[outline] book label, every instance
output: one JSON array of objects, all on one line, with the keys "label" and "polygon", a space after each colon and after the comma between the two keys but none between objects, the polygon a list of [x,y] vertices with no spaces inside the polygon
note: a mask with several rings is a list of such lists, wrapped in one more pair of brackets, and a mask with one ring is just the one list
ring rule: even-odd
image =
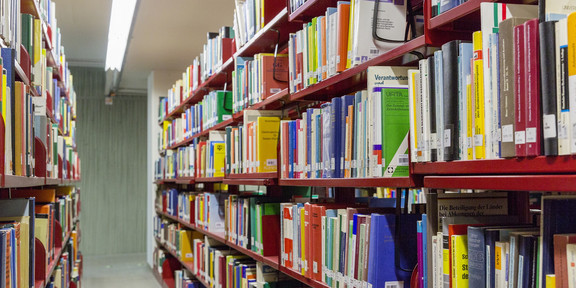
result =
[{"label": "book label", "polygon": [[543,117],[543,134],[545,139],[554,138],[557,136],[556,129],[556,115],[552,114],[545,114]]},{"label": "book label", "polygon": [[514,142],[514,136],[513,125],[511,124],[507,125],[502,126],[502,142]]},{"label": "book label", "polygon": [[450,136],[451,130],[449,129],[445,129],[444,132],[444,147],[448,148],[451,147],[451,140]]},{"label": "book label", "polygon": [[516,131],[515,134],[515,144],[525,144],[526,142],[525,131]]},{"label": "book label", "polygon": [[536,143],[537,139],[536,134],[536,129],[535,127],[531,127],[526,129],[526,142],[529,143]]}]

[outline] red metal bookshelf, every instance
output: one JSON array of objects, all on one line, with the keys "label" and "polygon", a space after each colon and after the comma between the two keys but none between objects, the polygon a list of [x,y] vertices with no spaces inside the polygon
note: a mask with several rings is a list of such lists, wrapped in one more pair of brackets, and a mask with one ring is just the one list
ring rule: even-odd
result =
[{"label": "red metal bookshelf", "polygon": [[468,175],[464,176],[424,176],[424,187],[436,189],[467,189],[490,190],[523,191],[543,191],[566,192],[576,192],[576,175]]},{"label": "red metal bookshelf", "polygon": [[571,173],[576,173],[576,155],[571,155],[567,156],[544,156],[520,158],[489,160],[479,160],[461,161],[443,162],[413,163],[413,173],[425,175],[462,175],[467,174],[471,175],[484,174],[548,174]]},{"label": "red metal bookshelf", "polygon": [[421,36],[364,63],[346,70],[332,77],[290,95],[290,101],[309,100],[327,100],[337,96],[340,96],[366,88],[366,72],[368,67],[382,65],[398,65],[402,64],[402,57],[408,53],[422,47],[426,46],[426,41],[425,36]]},{"label": "red metal bookshelf", "polygon": [[338,0],[308,0],[302,5],[294,10],[294,12],[290,13],[288,20],[291,22],[308,22],[313,18],[319,15],[323,15],[328,7],[336,7]]},{"label": "red metal bookshelf", "polygon": [[394,178],[333,178],[311,179],[279,179],[278,181],[280,186],[303,186],[326,187],[399,187],[404,188],[419,187],[418,181],[409,177],[396,177]]},{"label": "red metal bookshelf", "polygon": [[318,288],[328,288],[329,286],[325,283],[321,282],[308,278],[293,270],[293,269],[282,266],[280,266],[280,271],[285,274],[307,285],[311,287]]}]

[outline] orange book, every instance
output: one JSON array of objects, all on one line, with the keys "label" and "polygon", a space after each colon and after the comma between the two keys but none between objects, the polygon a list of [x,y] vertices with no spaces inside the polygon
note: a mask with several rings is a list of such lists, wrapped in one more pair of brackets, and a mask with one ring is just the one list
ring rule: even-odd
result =
[{"label": "orange book", "polygon": [[277,54],[275,59],[274,54],[261,54],[262,84],[262,100],[283,90],[288,88],[289,66],[289,61],[288,54]]},{"label": "orange book", "polygon": [[346,70],[347,55],[348,47],[349,22],[350,12],[350,3],[346,3],[340,2],[337,7],[338,14],[337,33],[337,53],[336,66],[337,72],[341,72]]},{"label": "orange book", "polygon": [[327,77],[327,71],[328,66],[326,54],[327,54],[326,38],[327,30],[327,16],[321,18],[321,25],[320,23],[322,33],[321,34],[321,53],[322,57],[321,62],[321,67],[322,80],[326,79]]},{"label": "orange book", "polygon": [[35,203],[51,203],[55,202],[56,194],[56,189],[16,189],[9,191],[0,191],[0,197],[5,198],[28,198],[35,197]]}]

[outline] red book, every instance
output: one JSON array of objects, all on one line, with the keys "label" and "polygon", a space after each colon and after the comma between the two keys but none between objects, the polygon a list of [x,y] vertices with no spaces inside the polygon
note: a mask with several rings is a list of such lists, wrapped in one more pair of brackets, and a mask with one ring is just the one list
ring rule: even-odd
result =
[{"label": "red book", "polygon": [[226,269],[226,256],[221,256],[223,257],[219,257],[218,261],[219,267],[219,272],[220,270],[219,276],[220,274],[219,281],[219,286],[217,287],[226,287],[227,276],[225,275],[228,273],[225,273]]},{"label": "red book", "polygon": [[280,250],[279,243],[278,235],[280,235],[280,223],[279,214],[273,215],[262,215],[262,227],[265,227],[265,233],[262,233],[262,252],[261,252],[263,256],[273,256],[278,255],[278,251]]},{"label": "red book", "polygon": [[312,269],[311,278],[318,281],[322,281],[322,248],[321,250],[322,244],[322,216],[325,216],[325,206],[319,205],[311,205],[310,213],[311,241],[311,245],[316,247],[312,247],[311,256],[310,262],[312,263]]},{"label": "red book", "polygon": [[337,8],[338,17],[337,32],[337,55],[336,64],[337,72],[341,72],[346,70],[346,66],[348,49],[349,20],[350,10],[350,3],[345,3],[339,2]]},{"label": "red book", "polygon": [[554,263],[556,279],[557,287],[568,287],[568,277],[567,256],[566,245],[570,243],[576,243],[576,234],[556,234],[553,239],[554,255]]},{"label": "red book", "polygon": [[304,77],[303,72],[303,63],[304,55],[303,51],[304,47],[303,46],[302,36],[303,32],[296,34],[300,36],[301,37],[296,37],[297,41],[296,47],[296,62],[297,80],[296,90],[299,91],[303,89]]},{"label": "red book", "polygon": [[289,161],[288,157],[289,153],[289,122],[282,122],[281,126],[282,144],[282,154],[281,163],[282,167],[281,171],[282,175],[282,178],[289,178]]},{"label": "red book", "polygon": [[[293,233],[286,232],[287,229],[284,229],[283,242],[284,249],[282,257],[282,266],[292,268],[294,259],[293,258]],[[285,226],[287,225],[291,226],[293,224],[292,207],[291,205],[285,205],[287,206],[282,205],[281,207],[283,210],[283,222]],[[292,228],[287,230],[292,231]]]},{"label": "red book", "polygon": [[516,113],[515,118],[515,139],[516,157],[523,157],[527,155],[526,146],[526,116],[527,108],[526,101],[527,97],[526,93],[525,64],[524,31],[524,25],[519,25],[514,27],[514,71],[516,91],[515,100],[515,109]]},{"label": "red book", "polygon": [[234,40],[233,38],[223,38],[221,39],[222,41],[222,58],[223,64],[231,57],[232,57],[234,49],[233,47],[235,47]]},{"label": "red book", "polygon": [[526,98],[526,156],[537,156],[541,154],[541,146],[540,99],[540,82],[539,43],[539,23],[538,19],[534,19],[528,21],[523,24],[525,41],[524,47],[525,53],[525,78],[526,86],[525,90]]},{"label": "red book", "polygon": [[289,66],[289,59],[287,54],[277,54],[275,58],[273,54],[263,54],[261,59],[262,63],[262,100],[266,99],[266,98],[279,92],[284,89],[288,88]]}]

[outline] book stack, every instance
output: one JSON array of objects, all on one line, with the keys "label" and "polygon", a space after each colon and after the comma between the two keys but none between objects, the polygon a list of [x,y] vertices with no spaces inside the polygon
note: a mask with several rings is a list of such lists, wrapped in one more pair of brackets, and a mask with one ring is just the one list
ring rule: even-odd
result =
[{"label": "book stack", "polygon": [[194,177],[194,170],[195,158],[194,158],[196,154],[191,145],[183,147],[179,147],[177,151],[177,174],[176,178],[181,177]]},{"label": "book stack", "polygon": [[196,195],[194,203],[195,206],[194,211],[194,215],[196,226],[206,231],[214,233],[225,233],[225,223],[224,219],[225,215],[225,201],[228,197],[228,195],[223,193],[211,193],[205,192]]},{"label": "book stack", "polygon": [[206,130],[222,122],[232,118],[232,92],[223,90],[215,90],[206,95],[203,100],[187,109],[182,115],[182,120],[185,125],[184,130],[184,135],[186,139],[191,137],[196,134]]},{"label": "book stack", "polygon": [[290,0],[288,4],[289,5],[289,9],[290,13],[292,13],[297,10],[300,6],[304,5],[305,2],[307,2],[307,0]]},{"label": "book stack", "polygon": [[281,121],[280,144],[281,178],[355,178],[378,177],[408,177],[408,84],[408,67],[368,67],[368,89],[349,95],[333,98],[331,102],[322,104],[320,108],[311,108],[302,113],[302,119]]},{"label": "book stack", "polygon": [[239,0],[235,2],[234,19],[234,35],[236,50],[238,50],[254,37],[259,30],[260,30],[286,8],[285,3],[283,2],[266,2],[263,0]]},{"label": "book stack", "polygon": [[244,110],[243,125],[232,127],[226,127],[226,170],[228,174],[277,172],[277,150],[279,135],[278,136],[281,111],[267,110]]},{"label": "book stack", "polygon": [[[245,198],[234,195],[229,195],[225,203],[225,216],[226,238],[229,241],[239,246],[264,256],[272,256],[278,254],[279,244],[279,239],[277,236],[280,232],[280,215],[279,210],[280,206],[280,202],[271,202],[276,200],[259,197],[255,197]],[[263,229],[267,230],[263,234]]]},{"label": "book stack", "polygon": [[[289,65],[290,69],[289,80],[290,93],[294,93],[326,79],[349,68],[363,63],[401,44],[397,43],[390,44],[373,40],[372,35],[372,20],[374,13],[374,2],[366,0],[355,0],[350,2],[344,1],[339,1],[336,7],[329,7],[324,15],[313,18],[310,22],[303,24],[303,29],[295,33],[290,33],[289,44]],[[386,2],[379,3],[378,23],[387,23],[391,25],[380,25],[375,30],[380,35],[385,35],[389,39],[404,40],[406,17],[406,3],[402,1]]]},{"label": "book stack", "polygon": [[289,70],[288,63],[288,54],[259,53],[251,57],[236,57],[235,62],[235,68],[232,75],[233,97],[233,112],[237,113],[248,107],[260,102],[284,89],[288,88],[288,74]]},{"label": "book stack", "polygon": [[175,270],[174,273],[175,284],[175,288],[204,288],[205,286],[192,275],[190,275],[190,273],[185,270]]}]

